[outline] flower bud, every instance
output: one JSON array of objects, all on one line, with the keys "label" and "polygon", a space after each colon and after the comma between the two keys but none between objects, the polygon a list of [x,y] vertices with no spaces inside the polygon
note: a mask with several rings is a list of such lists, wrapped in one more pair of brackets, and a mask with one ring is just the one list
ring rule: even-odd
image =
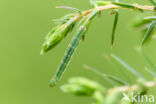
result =
[{"label": "flower bud", "polygon": [[102,86],[95,82],[85,78],[79,77],[75,78],[71,78],[69,81],[69,84],[67,84],[61,87],[63,91],[67,93],[71,93],[76,95],[91,96],[93,95],[96,90],[102,90],[103,89]]},{"label": "flower bud", "polygon": [[74,21],[73,20],[69,20],[67,23],[60,25],[57,26],[53,29],[52,29],[51,33],[50,31],[48,35],[47,35],[45,43],[44,43],[42,48],[41,53],[42,54],[48,51],[58,44],[73,28],[74,26]]}]

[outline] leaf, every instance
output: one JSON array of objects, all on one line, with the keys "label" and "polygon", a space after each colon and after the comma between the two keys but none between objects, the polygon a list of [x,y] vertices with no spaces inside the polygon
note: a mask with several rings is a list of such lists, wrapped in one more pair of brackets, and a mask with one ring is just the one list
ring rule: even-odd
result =
[{"label": "leaf", "polygon": [[55,8],[61,8],[71,10],[77,12],[81,14],[82,12],[82,11],[76,8],[65,6],[59,6]]},{"label": "leaf", "polygon": [[116,9],[115,14],[114,22],[112,32],[111,44],[111,48],[113,46],[114,42],[115,33],[118,21],[118,11]]},{"label": "leaf", "polygon": [[70,78],[68,82],[70,83],[68,84],[76,84],[81,86],[85,86],[91,89],[96,90],[102,90],[103,88],[100,84],[95,81],[93,81],[89,79],[82,77],[72,77],[74,78]]},{"label": "leaf", "polygon": [[133,24],[133,27],[138,28],[142,27],[146,25],[148,26],[149,23],[151,23],[151,20],[147,19],[143,19],[140,17],[136,19]]},{"label": "leaf", "polygon": [[125,62],[118,57],[113,54],[111,54],[112,58],[113,58],[123,66],[130,72],[137,76],[138,77],[144,79],[144,77],[140,74],[133,68],[130,66]]},{"label": "leaf", "polygon": [[142,56],[143,56],[145,60],[151,68],[155,71],[156,69],[156,67],[149,58],[141,49],[140,51],[139,51]]},{"label": "leaf", "polygon": [[96,10],[94,10],[88,17],[86,21],[83,22],[85,23],[81,26],[80,27],[77,31],[75,35],[72,39],[68,47],[62,60],[58,68],[56,73],[52,79],[51,78],[50,85],[51,87],[55,86],[56,83],[60,80],[62,76],[65,71],[65,70],[71,59],[71,58],[73,55],[80,42],[80,39],[81,41],[83,35],[85,35],[88,30],[89,27],[92,20],[96,15],[98,11]]},{"label": "leaf", "polygon": [[41,55],[55,47],[58,43],[60,43],[63,38],[73,29],[75,23],[74,22],[72,18],[71,20],[70,20],[66,23],[56,26],[47,36],[45,41],[42,47],[41,54]]},{"label": "leaf", "polygon": [[130,85],[128,83],[123,80],[122,80],[117,77],[110,75],[104,75],[107,77],[112,80],[113,80],[119,84],[122,85]]},{"label": "leaf", "polygon": [[155,6],[156,6],[156,1],[154,0],[150,0],[151,3]]},{"label": "leaf", "polygon": [[156,16],[147,16],[149,17],[144,17],[145,20],[147,20],[151,21],[156,20]]},{"label": "leaf", "polygon": [[92,6],[93,5],[95,7],[97,7],[97,4],[93,1],[95,0],[89,0]]},{"label": "leaf", "polygon": [[90,70],[96,74],[104,78],[110,83],[113,81],[121,85],[130,85],[128,83],[123,80],[120,79],[114,76],[103,73],[99,72],[98,70],[87,65],[84,65],[84,68]]},{"label": "leaf", "polygon": [[97,1],[93,1],[99,6],[103,6],[111,4],[111,2],[109,1],[104,1],[101,0]]},{"label": "leaf", "polygon": [[136,7],[134,5],[125,3],[113,2],[112,3],[112,4],[116,4],[115,5],[127,8],[131,8],[134,9]]},{"label": "leaf", "polygon": [[144,70],[145,68],[145,72],[146,71],[153,76],[156,77],[156,73],[153,72],[149,69],[145,67]]},{"label": "leaf", "polygon": [[130,73],[124,72],[126,71],[122,68],[121,68],[113,62],[109,54],[108,56],[105,52],[103,56],[105,57],[105,58],[111,65],[112,66],[116,69],[118,69],[121,73],[125,79],[127,79],[130,84],[132,82],[130,77],[127,75]]},{"label": "leaf", "polygon": [[59,19],[54,19],[53,21],[59,24],[63,24],[68,22],[70,20],[76,15],[75,13],[72,13],[68,14],[63,17]]},{"label": "leaf", "polygon": [[71,93],[78,96],[92,96],[97,90],[100,91],[105,91],[105,89],[98,83],[94,81],[90,80],[86,78],[80,77],[73,77],[75,78],[70,78],[67,84],[66,84],[62,86],[61,87],[62,90],[67,93]]},{"label": "leaf", "polygon": [[150,36],[156,24],[156,21],[152,21],[152,22],[148,28],[147,32],[146,32],[142,41],[141,43],[142,47],[143,45],[147,40]]}]

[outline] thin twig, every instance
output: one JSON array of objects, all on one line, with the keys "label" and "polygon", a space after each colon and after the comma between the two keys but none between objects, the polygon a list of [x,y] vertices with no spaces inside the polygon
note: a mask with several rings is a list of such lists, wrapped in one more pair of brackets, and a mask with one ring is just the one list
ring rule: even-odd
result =
[{"label": "thin twig", "polygon": [[[110,92],[114,90],[116,90],[120,92],[124,92],[135,91],[139,90],[141,87],[137,85],[134,85],[130,86],[124,86],[112,88],[107,91]],[[148,82],[144,83],[144,86],[148,88],[152,88],[156,87],[156,82],[154,81],[150,81],[152,82]]]},{"label": "thin twig", "polygon": [[[110,5],[100,6],[93,9],[88,10],[84,11],[80,16],[79,14],[74,17],[74,18],[75,21],[79,20],[82,16],[85,16],[92,12],[92,11],[96,9],[96,10],[101,11],[111,9],[131,9],[127,7],[128,8],[120,6],[119,6],[112,4],[108,4]],[[156,12],[155,7],[153,6],[144,6],[136,4],[132,5],[136,8],[135,9],[147,11]]]}]

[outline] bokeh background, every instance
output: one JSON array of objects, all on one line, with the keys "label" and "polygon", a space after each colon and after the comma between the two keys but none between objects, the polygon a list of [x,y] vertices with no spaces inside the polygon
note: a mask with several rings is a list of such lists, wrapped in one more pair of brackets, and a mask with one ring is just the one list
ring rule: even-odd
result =
[{"label": "bokeh background", "polygon": [[[132,28],[132,22],[139,13],[140,16],[141,12],[136,11],[128,10],[121,10],[120,13],[119,23],[117,29],[116,35],[115,44],[112,50],[110,48],[110,36],[112,28],[113,20],[114,16],[110,15],[109,11],[103,12],[101,17],[96,18],[86,36],[85,41],[81,43],[74,56],[61,82],[54,88],[50,88],[48,84],[50,79],[55,73],[60,61],[63,56],[68,44],[74,32],[73,32],[65,39],[54,49],[41,57],[40,50],[45,36],[51,29],[54,26],[53,19],[56,19],[68,13],[73,12],[69,10],[57,9],[54,7],[64,5],[78,8],[84,10],[91,8],[89,4],[89,0],[0,0],[0,104],[86,104],[90,104],[91,99],[87,98],[76,97],[72,95],[63,93],[60,89],[60,86],[67,82],[70,77],[81,76],[89,78],[98,81],[106,87],[110,87],[111,86],[102,79],[102,78],[87,70],[82,67],[84,63],[97,69],[101,72],[114,75],[126,80],[127,80],[119,68],[124,68],[117,63],[115,64],[118,66],[113,66],[105,59],[104,54],[108,54],[113,53],[128,63],[145,76],[149,81],[153,78],[143,70],[146,63],[142,57],[136,52],[135,48],[139,45],[141,36],[140,32]],[[155,55],[156,51],[155,46],[156,42],[153,40],[145,46],[144,50],[153,62],[156,62],[156,57]],[[149,4],[148,0],[128,0],[130,2],[135,2],[143,4]],[[134,83],[136,78],[130,73],[131,83]],[[122,0],[123,1],[127,2],[127,0]]]}]

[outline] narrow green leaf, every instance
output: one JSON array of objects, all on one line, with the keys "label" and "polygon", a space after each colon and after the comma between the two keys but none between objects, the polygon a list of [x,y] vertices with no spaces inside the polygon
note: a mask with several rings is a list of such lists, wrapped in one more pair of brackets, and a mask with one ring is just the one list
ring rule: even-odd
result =
[{"label": "narrow green leaf", "polygon": [[125,62],[115,55],[113,54],[111,54],[112,57],[123,66],[129,71],[135,75],[140,78],[144,78],[143,79],[145,78],[140,74],[133,68],[130,66]]},{"label": "narrow green leaf", "polygon": [[53,21],[57,23],[58,25],[66,23],[72,19],[76,14],[77,13],[71,13],[69,14],[68,14],[59,19],[54,19]]},{"label": "narrow green leaf", "polygon": [[134,5],[125,3],[117,2],[112,2],[112,4],[123,7],[130,8],[134,9],[136,7]]},{"label": "narrow green leaf", "polygon": [[102,6],[111,4],[111,2],[109,1],[105,1],[99,0],[101,1],[94,1],[98,6]]},{"label": "narrow green leaf", "polygon": [[156,21],[152,21],[152,22],[149,27],[147,31],[144,36],[143,41],[142,39],[141,45],[143,45],[147,40],[150,36],[156,24]]},{"label": "narrow green leaf", "polygon": [[113,60],[112,62],[112,57],[111,59],[110,55],[107,55],[106,53],[103,55],[105,58],[111,65],[112,67],[113,65],[114,69],[118,69],[121,73],[121,76],[122,74],[124,78],[128,80],[129,84],[130,83],[132,82],[131,78],[130,78],[128,73],[126,72],[125,71],[125,70],[117,65],[116,66],[116,62],[115,64]]},{"label": "narrow green leaf", "polygon": [[95,0],[89,0],[92,6],[93,5],[95,7],[97,7],[97,4],[93,1]]},{"label": "narrow green leaf", "polygon": [[142,56],[143,56],[145,60],[151,68],[155,71],[156,69],[156,67],[146,54],[141,50],[139,51]]},{"label": "narrow green leaf", "polygon": [[55,8],[61,8],[65,9],[72,10],[76,12],[82,13],[82,11],[76,8],[65,6],[59,6]]},{"label": "narrow green leaf", "polygon": [[66,84],[62,86],[61,87],[62,90],[66,93],[71,93],[78,96],[93,96],[93,94],[97,91],[105,91],[105,88],[98,83],[94,81],[90,80],[86,78],[80,77],[73,77],[75,78],[70,78],[67,84]]},{"label": "narrow green leaf", "polygon": [[130,84],[125,81],[118,78],[114,76],[103,73],[100,72],[96,69],[87,65],[84,65],[84,68],[88,70],[90,70],[100,76],[104,78],[110,83],[113,81],[121,85],[128,85]]},{"label": "narrow green leaf", "polygon": [[[112,48],[114,43],[115,33],[118,21],[118,15],[119,17],[118,10],[113,11],[115,12],[115,16],[114,21],[112,32],[111,39],[111,48]],[[119,2],[119,0],[115,0],[115,2]]]},{"label": "narrow green leaf", "polygon": [[51,78],[50,85],[51,87],[55,86],[56,83],[60,80],[62,76],[65,71],[65,70],[71,59],[71,58],[73,55],[80,42],[80,39],[81,41],[83,35],[87,32],[90,24],[93,18],[94,18],[98,11],[96,10],[94,11],[89,15],[87,19],[81,27],[80,25],[80,27],[73,38],[72,39],[68,47],[62,60],[58,68],[56,73],[52,79]]},{"label": "narrow green leaf", "polygon": [[150,0],[151,3],[155,6],[156,6],[156,1],[154,0]]},{"label": "narrow green leaf", "polygon": [[150,20],[151,21],[156,20],[156,16],[150,16],[143,18],[146,20]]},{"label": "narrow green leaf", "polygon": [[147,19],[143,19],[140,17],[138,17],[133,23],[133,27],[135,28],[139,28],[147,26],[149,26],[149,25],[151,22],[151,20]]},{"label": "narrow green leaf", "polygon": [[115,11],[115,15],[114,22],[112,32],[111,44],[111,48],[112,47],[114,43],[115,33],[118,21],[118,15],[119,15],[117,10]]},{"label": "narrow green leaf", "polygon": [[146,71],[153,76],[156,77],[156,73],[153,72],[149,69],[145,67],[144,70],[145,68],[145,72]]},{"label": "narrow green leaf", "polygon": [[72,20],[74,19],[72,19],[67,22],[57,26],[50,32],[49,33],[46,37],[46,39],[42,47],[41,54],[40,52],[41,55],[45,53],[46,52],[47,52],[53,48],[59,43],[60,43],[63,38],[66,37],[66,36],[73,28],[75,24],[76,23]]}]

